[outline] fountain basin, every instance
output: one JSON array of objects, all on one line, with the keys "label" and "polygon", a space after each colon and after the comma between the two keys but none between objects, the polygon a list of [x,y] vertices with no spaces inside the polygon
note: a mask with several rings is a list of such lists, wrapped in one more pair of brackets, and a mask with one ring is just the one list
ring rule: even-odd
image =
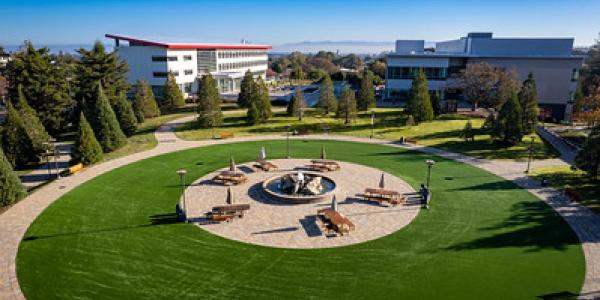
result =
[{"label": "fountain basin", "polygon": [[278,200],[291,203],[308,203],[320,201],[330,197],[334,192],[336,188],[335,181],[328,177],[324,176],[320,173],[306,172],[301,172],[305,184],[313,180],[320,178],[320,186],[312,186],[312,188],[303,187],[297,192],[290,192],[290,190],[295,190],[289,186],[289,178],[292,177],[295,181],[298,178],[297,173],[291,172],[286,174],[275,176],[263,181],[262,188],[264,192],[272,198]]}]

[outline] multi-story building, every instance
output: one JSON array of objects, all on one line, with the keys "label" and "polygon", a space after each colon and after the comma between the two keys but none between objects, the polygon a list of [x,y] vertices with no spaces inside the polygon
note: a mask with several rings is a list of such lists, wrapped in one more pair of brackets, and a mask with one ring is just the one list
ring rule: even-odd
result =
[{"label": "multi-story building", "polygon": [[[175,43],[145,39],[113,34],[105,34],[106,38],[115,39],[115,49],[119,55],[129,66],[128,80],[130,84],[134,84],[141,79],[148,81],[157,96],[162,95],[162,88],[169,72],[173,73],[180,88],[184,94],[189,95],[196,93],[200,76],[209,73],[216,79],[220,93],[231,93],[239,91],[241,81],[246,71],[250,70],[257,77],[259,76],[265,78],[268,65],[267,51],[272,47],[265,45],[243,44],[230,45],[199,43]],[[128,41],[127,45],[121,44]]]},{"label": "multi-story building", "polygon": [[572,54],[574,40],[570,38],[493,38],[491,33],[470,33],[464,38],[436,43],[434,49],[426,50],[424,40],[397,40],[395,52],[387,55],[387,70],[385,99],[400,101],[408,99],[412,80],[419,69],[424,69],[431,91],[439,91],[445,100],[462,100],[462,94],[449,79],[459,74],[468,64],[483,62],[505,69],[514,69],[522,82],[531,71],[536,79],[540,107],[543,113],[559,120],[570,119],[577,81],[584,57]]}]

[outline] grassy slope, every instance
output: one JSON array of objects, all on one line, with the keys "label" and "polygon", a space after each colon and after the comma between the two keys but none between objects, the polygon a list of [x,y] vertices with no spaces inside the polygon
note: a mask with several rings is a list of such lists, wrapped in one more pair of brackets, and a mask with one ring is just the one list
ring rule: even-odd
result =
[{"label": "grassy slope", "polygon": [[[171,217],[179,195],[177,169],[188,168],[190,181],[214,169],[226,166],[230,153],[240,162],[252,160],[263,143],[271,157],[282,157],[286,151],[284,141],[269,141],[215,146],[174,153],[132,164],[98,177],[72,191],[50,206],[30,227],[20,247],[17,259],[17,273],[22,288],[28,299],[73,298],[104,299],[197,299],[202,297],[248,299],[284,298],[288,299],[325,298],[350,299],[375,299],[400,297],[407,299],[530,299],[540,295],[566,291],[576,293],[581,287],[584,276],[584,257],[576,237],[562,219],[544,203],[509,182],[470,166],[440,159],[434,168],[432,177],[433,199],[432,209],[423,212],[407,227],[387,237],[361,244],[333,249],[303,250],[278,249],[249,245],[220,238],[189,224],[173,223]],[[336,142],[293,141],[293,156],[316,157],[323,142],[331,158],[366,164],[396,174],[415,187],[424,179],[426,155],[383,146]]]},{"label": "grassy slope", "polygon": [[[523,138],[524,142],[515,146],[508,148],[492,143],[489,135],[477,135],[475,142],[466,142],[459,136],[467,121],[463,119],[437,120],[410,127],[404,125],[404,118],[401,114],[399,109],[375,109],[377,115],[377,124],[375,130],[375,137],[390,140],[397,140],[402,136],[416,138],[422,144],[462,153],[475,157],[494,159],[510,159],[523,160],[527,159],[528,154],[526,150],[530,140],[528,136]],[[242,113],[224,117],[225,125],[218,129],[197,129],[193,123],[189,123],[179,128],[177,134],[180,138],[192,140],[208,139],[212,137],[214,132],[225,131],[232,132],[237,136],[242,136],[266,134],[283,134],[289,124],[296,130],[322,134],[324,123],[329,127],[329,131],[337,134],[367,137],[371,136],[370,112],[361,112],[351,127],[344,126],[340,119],[333,118],[333,115],[326,117],[319,116],[310,111],[301,123],[296,117],[290,117],[282,113],[276,113],[269,123],[252,126],[245,126],[245,114]],[[544,144],[538,136],[535,141],[535,158],[539,159],[555,157],[556,154],[551,147]],[[474,129],[483,126],[483,119],[472,119]]]}]

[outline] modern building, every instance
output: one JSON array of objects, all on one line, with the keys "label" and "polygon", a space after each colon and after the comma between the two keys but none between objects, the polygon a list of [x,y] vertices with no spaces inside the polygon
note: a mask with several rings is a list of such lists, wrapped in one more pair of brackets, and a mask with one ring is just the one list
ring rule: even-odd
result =
[{"label": "modern building", "polygon": [[426,49],[424,40],[397,40],[395,52],[387,55],[387,70],[385,99],[400,102],[408,98],[412,81],[418,69],[423,69],[428,80],[430,91],[440,91],[443,100],[462,100],[462,93],[452,83],[450,79],[457,75],[471,63],[485,62],[504,69],[514,69],[522,82],[530,72],[534,73],[538,90],[539,104],[543,114],[559,120],[570,119],[577,81],[583,60],[582,56],[573,55],[573,38],[493,38],[491,33],[482,33],[471,33],[459,39],[436,43],[433,49]]},{"label": "modern building", "polygon": [[[220,93],[231,93],[239,91],[241,81],[246,71],[250,70],[255,76],[265,78],[268,65],[267,51],[272,47],[266,45],[240,44],[177,43],[153,40],[113,34],[106,34],[105,37],[115,40],[115,49],[121,58],[129,64],[128,82],[134,84],[141,79],[148,81],[157,96],[162,95],[162,88],[169,72],[173,73],[180,88],[187,96],[196,93],[200,76],[209,73],[216,79]],[[126,46],[122,42],[127,42]]]}]

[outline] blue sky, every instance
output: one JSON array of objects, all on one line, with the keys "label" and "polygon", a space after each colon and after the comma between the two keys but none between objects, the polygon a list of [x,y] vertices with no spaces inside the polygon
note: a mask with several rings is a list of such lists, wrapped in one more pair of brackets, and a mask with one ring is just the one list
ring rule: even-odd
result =
[{"label": "blue sky", "polygon": [[98,39],[103,40],[104,33],[121,33],[146,36],[186,38],[210,42],[233,42],[244,38],[253,42],[276,45],[300,41],[343,40],[390,41],[397,39],[422,39],[433,41],[457,38],[470,31],[493,31],[495,36],[540,37],[575,37],[575,45],[591,45],[600,31],[600,1],[596,0],[540,0],[468,1],[464,0],[444,1],[423,0],[411,1],[298,0],[292,1],[276,0],[235,1],[231,0],[191,1],[185,0],[163,1],[143,0],[64,1],[0,0],[2,10],[0,22],[0,45],[16,45],[28,38],[38,45],[67,44],[89,44]]}]

